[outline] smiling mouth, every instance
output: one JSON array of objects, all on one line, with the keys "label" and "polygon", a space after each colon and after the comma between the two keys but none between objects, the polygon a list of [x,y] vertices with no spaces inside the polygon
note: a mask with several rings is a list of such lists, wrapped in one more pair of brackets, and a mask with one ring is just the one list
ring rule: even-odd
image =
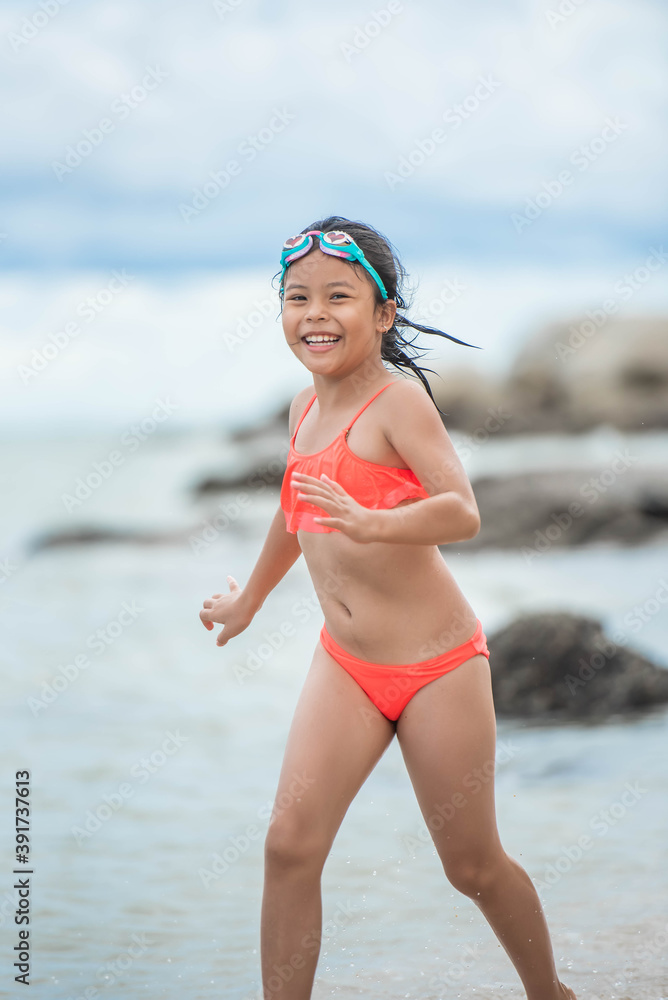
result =
[{"label": "smiling mouth", "polygon": [[302,338],[302,341],[312,346],[331,344],[338,342],[341,338],[335,335],[307,335]]}]

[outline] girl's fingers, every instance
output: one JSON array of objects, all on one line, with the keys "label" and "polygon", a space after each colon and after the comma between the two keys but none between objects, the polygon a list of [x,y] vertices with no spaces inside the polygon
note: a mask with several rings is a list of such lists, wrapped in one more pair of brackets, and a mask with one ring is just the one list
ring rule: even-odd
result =
[{"label": "girl's fingers", "polygon": [[300,487],[297,494],[297,498],[320,498],[328,500],[331,502],[335,499],[331,491],[316,487]]},{"label": "girl's fingers", "polygon": [[349,495],[343,487],[338,482],[323,474],[323,479],[325,482],[336,495],[348,497]]},{"label": "girl's fingers", "polygon": [[330,477],[323,473],[320,480],[324,480],[333,487],[337,487],[342,490],[342,488],[338,482],[330,478]]},{"label": "girl's fingers", "polygon": [[334,480],[324,474],[318,478],[302,474],[292,473],[292,482],[299,488],[305,487],[314,488],[318,487],[333,491],[336,490],[345,494],[345,490]]},{"label": "girl's fingers", "polygon": [[327,514],[331,515],[340,509],[338,504],[334,498],[321,495],[312,496],[304,494],[298,494],[298,499],[302,499],[324,510]]}]

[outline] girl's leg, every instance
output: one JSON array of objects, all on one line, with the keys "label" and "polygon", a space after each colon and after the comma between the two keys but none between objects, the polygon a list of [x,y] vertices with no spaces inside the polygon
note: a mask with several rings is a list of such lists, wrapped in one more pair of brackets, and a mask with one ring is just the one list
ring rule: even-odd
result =
[{"label": "girl's leg", "polygon": [[496,743],[496,727],[489,663],[485,656],[476,655],[445,675],[419,689],[397,720],[397,738],[422,812],[450,883],[478,905],[516,968],[529,1000],[574,1000],[574,994],[559,981],[546,921],[535,887],[525,870],[502,849],[496,822],[493,779]]},{"label": "girl's leg", "polygon": [[264,1000],[310,1000],[320,948],[322,909],[320,885],[321,872],[337,832],[350,803],[395,735],[395,724],[387,719],[346,671],[318,643],[298,701],[287,742],[272,815],[265,840],[265,872],[261,916],[261,951]]}]

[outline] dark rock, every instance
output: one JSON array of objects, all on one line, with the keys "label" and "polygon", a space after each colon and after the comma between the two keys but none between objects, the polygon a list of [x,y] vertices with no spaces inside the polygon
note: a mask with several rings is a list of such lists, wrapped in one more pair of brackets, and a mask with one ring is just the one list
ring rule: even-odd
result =
[{"label": "dark rock", "polygon": [[153,532],[142,530],[105,528],[106,527],[83,527],[78,529],[54,530],[35,537],[30,544],[30,550],[34,553],[46,549],[57,547],[66,547],[105,543],[128,543],[149,545],[182,542],[188,537],[188,532],[183,531],[165,532]]},{"label": "dark rock", "polygon": [[[554,429],[582,431],[603,423],[625,431],[668,427],[668,320],[664,317],[636,316],[622,317],[610,316],[598,327],[587,315],[562,324],[553,324],[528,341],[513,365],[506,386],[508,402],[515,409],[518,419],[534,432]],[[528,423],[522,415],[525,406],[532,412]]]},{"label": "dark rock", "polygon": [[243,444],[256,441],[262,442],[269,436],[284,433],[288,427],[289,415],[291,402],[287,402],[274,413],[260,422],[237,429],[230,434],[230,440],[235,443]]},{"label": "dark rock", "polygon": [[286,470],[288,446],[281,440],[280,445],[273,447],[267,441],[268,447],[259,451],[256,457],[249,462],[246,455],[245,468],[237,472],[206,474],[192,486],[191,491],[196,498],[204,496],[232,491],[239,492],[251,497],[268,489],[279,490]]},{"label": "dark rock", "polygon": [[232,491],[241,492],[250,497],[273,487],[280,488],[286,467],[289,449],[288,422],[289,403],[276,414],[260,423],[233,432],[228,440],[236,446],[236,453],[225,467],[200,476],[189,488],[195,498]]},{"label": "dark rock", "polygon": [[492,427],[494,434],[565,432],[582,432],[603,423],[626,432],[668,427],[668,319],[664,316],[606,316],[599,310],[599,326],[587,315],[548,325],[529,337],[518,353],[507,376],[498,380],[492,380],[469,368],[448,366],[433,383],[432,390],[440,408],[446,415],[445,426],[474,435]]},{"label": "dark rock", "polygon": [[655,665],[645,657],[629,648],[627,633],[615,632],[613,638],[604,634],[597,619],[566,613],[525,614],[488,638],[494,701],[497,715],[529,719],[539,722],[578,720],[601,720],[620,715],[633,715],[668,703],[668,670]]},{"label": "dark rock", "polygon": [[668,539],[668,467],[627,465],[621,460],[614,475],[612,465],[596,468],[568,469],[479,478],[472,483],[481,518],[481,530],[474,538],[457,543],[457,550],[466,551],[487,547],[508,548],[523,548],[528,561],[551,548],[595,543],[638,544],[660,536]]}]

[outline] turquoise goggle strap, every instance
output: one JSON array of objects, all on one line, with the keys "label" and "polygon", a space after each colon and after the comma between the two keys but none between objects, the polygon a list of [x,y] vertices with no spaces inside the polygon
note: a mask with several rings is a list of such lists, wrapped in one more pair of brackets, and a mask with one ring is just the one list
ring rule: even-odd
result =
[{"label": "turquoise goggle strap", "polygon": [[281,295],[284,291],[284,281],[285,273],[290,263],[302,256],[310,249],[313,243],[313,235],[318,235],[321,250],[326,253],[349,260],[354,260],[360,263],[373,278],[380,290],[384,300],[388,300],[388,294],[383,282],[377,272],[367,260],[361,248],[346,234],[349,240],[348,244],[340,244],[328,241],[325,233],[306,233],[302,242],[282,250],[280,262],[282,266],[280,288]]}]

